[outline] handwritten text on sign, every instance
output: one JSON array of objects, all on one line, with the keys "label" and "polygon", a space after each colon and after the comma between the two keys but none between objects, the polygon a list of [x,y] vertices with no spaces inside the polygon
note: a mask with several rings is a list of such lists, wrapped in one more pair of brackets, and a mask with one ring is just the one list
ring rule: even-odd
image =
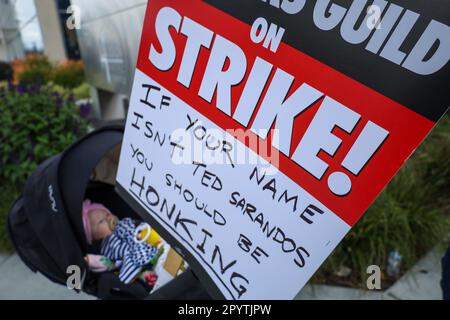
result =
[{"label": "handwritten text on sign", "polygon": [[[171,231],[177,240],[188,248],[197,260],[201,262],[227,298],[234,299],[292,298],[348,230],[348,226],[318,201],[284,175],[269,175],[264,172],[271,171],[270,164],[253,165],[249,164],[233,165],[223,148],[218,148],[214,153],[223,154],[224,164],[205,164],[201,159],[209,159],[207,155],[196,153],[190,164],[178,163],[199,146],[208,143],[211,147],[225,143],[236,154],[246,153],[245,146],[226,133],[210,135],[217,126],[140,71],[136,71],[135,86],[132,97],[133,105],[128,117],[127,132],[122,147],[121,164],[128,164],[119,170],[118,181],[164,226]],[[310,236],[310,232],[324,235],[322,240]],[[140,102],[143,97],[156,108]],[[148,94],[148,85],[152,86],[152,91]],[[210,153],[210,149],[204,148],[204,153]],[[167,101],[166,105],[161,105],[162,100]],[[293,283],[292,277],[298,280]]]},{"label": "handwritten text on sign", "polygon": [[[293,298],[304,285],[432,127],[431,122],[379,93],[284,44],[283,35],[289,31],[268,22],[266,18],[258,18],[253,25],[248,25],[200,1],[190,3],[160,0],[150,2],[147,12],[123,144],[117,181],[150,216],[155,219],[201,268],[200,272],[210,279],[225,298],[238,299]],[[415,126],[414,133],[405,129]]]}]

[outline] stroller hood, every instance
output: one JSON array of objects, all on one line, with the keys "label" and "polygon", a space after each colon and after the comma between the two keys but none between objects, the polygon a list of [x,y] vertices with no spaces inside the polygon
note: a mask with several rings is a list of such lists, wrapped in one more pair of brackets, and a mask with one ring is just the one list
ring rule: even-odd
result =
[{"label": "stroller hood", "polygon": [[10,210],[8,225],[10,237],[18,253],[22,259],[33,271],[37,270],[55,282],[65,284],[69,275],[67,271],[69,266],[74,265],[79,266],[83,275],[87,272],[84,257],[87,251],[87,244],[84,233],[81,214],[83,198],[91,176],[97,164],[108,150],[121,143],[123,135],[123,126],[118,125],[102,128],[91,133],[74,144],[64,152],[42,163],[29,178],[26,183],[22,197],[17,200]]}]

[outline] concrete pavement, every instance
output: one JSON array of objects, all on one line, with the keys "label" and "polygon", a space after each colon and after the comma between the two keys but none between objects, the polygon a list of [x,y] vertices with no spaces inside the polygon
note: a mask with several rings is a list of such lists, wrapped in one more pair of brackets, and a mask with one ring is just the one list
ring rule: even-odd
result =
[{"label": "concrete pavement", "polygon": [[322,285],[308,285],[297,295],[296,299],[303,300],[442,300],[442,291],[440,286],[440,282],[442,275],[441,259],[444,253],[443,249],[437,248],[429,253],[424,257],[407,273],[403,276],[392,286],[384,291],[374,291]]},{"label": "concrete pavement", "polygon": [[13,300],[17,299],[24,300],[33,300],[37,299],[46,300],[91,300],[95,298],[83,293],[78,294],[74,291],[60,285],[53,283],[40,274],[36,274],[31,271],[25,266],[17,255],[7,256],[0,254],[0,300]]},{"label": "concrete pavement", "polygon": [[[392,287],[385,291],[371,291],[338,287],[318,285],[308,285],[297,295],[296,299],[305,300],[317,299],[324,300],[390,300],[394,299],[405,300],[411,299],[438,300],[442,299],[442,294],[440,286],[441,272],[441,265],[440,260],[443,254],[443,250],[435,249],[418,262],[415,266],[396,283]],[[0,254],[0,300],[4,299],[8,300],[17,299],[29,300],[34,299],[55,300],[91,300],[96,298],[83,293],[79,294],[62,286],[53,283],[40,274],[35,274],[28,269],[22,262],[17,255],[8,256]]]}]

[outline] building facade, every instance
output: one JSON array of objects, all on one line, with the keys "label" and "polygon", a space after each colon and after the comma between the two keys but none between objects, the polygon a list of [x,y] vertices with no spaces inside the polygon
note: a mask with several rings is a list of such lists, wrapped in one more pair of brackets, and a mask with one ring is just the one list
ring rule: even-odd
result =
[{"label": "building facade", "polygon": [[71,14],[67,11],[71,4],[70,0],[35,0],[35,6],[41,30],[44,46],[44,52],[52,62],[58,63],[70,59],[75,60],[80,59],[80,52],[75,28],[68,28],[67,21]]},{"label": "building facade", "polygon": [[14,3],[10,0],[0,0],[0,61],[6,62],[10,62],[16,59],[24,56],[24,48],[21,36],[18,22],[16,18]]},{"label": "building facade", "polygon": [[72,4],[78,7],[80,11],[81,23],[80,27],[77,31],[81,53],[85,64],[88,81],[92,88],[92,93],[98,117],[104,120],[120,119],[125,118],[128,107],[128,100],[131,90],[146,7],[148,1],[138,0],[72,0]]}]

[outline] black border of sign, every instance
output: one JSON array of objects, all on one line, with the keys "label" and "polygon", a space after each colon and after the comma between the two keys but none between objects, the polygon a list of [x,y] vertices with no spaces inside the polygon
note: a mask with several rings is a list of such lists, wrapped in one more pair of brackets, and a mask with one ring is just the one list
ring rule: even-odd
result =
[{"label": "black border of sign", "polygon": [[151,215],[155,212],[149,213],[139,202],[135,200],[123,186],[117,181],[115,189],[119,196],[137,213],[146,222],[155,227],[155,228],[164,240],[170,244],[172,248],[186,260],[193,271],[207,291],[214,299],[221,300],[225,300],[225,297],[217,287],[214,282],[194,256],[186,248],[186,246],[181,243],[166,230],[166,227],[159,223],[160,222]]}]

